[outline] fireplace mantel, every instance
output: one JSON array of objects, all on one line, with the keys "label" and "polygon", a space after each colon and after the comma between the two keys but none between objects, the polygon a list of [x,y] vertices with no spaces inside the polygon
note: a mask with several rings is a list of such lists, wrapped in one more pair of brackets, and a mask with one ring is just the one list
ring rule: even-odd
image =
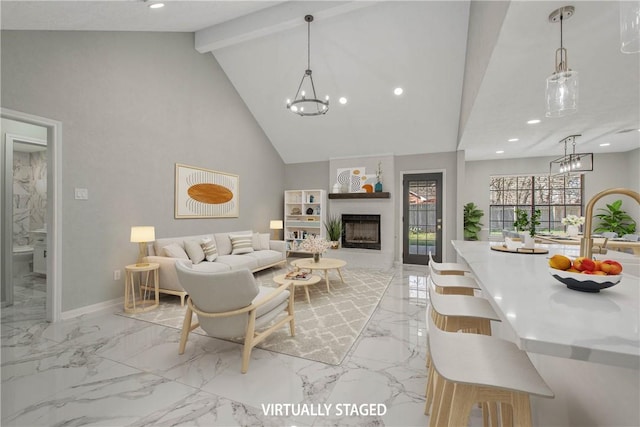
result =
[{"label": "fireplace mantel", "polygon": [[379,199],[390,198],[390,192],[373,192],[371,193],[329,193],[328,196],[329,199]]}]

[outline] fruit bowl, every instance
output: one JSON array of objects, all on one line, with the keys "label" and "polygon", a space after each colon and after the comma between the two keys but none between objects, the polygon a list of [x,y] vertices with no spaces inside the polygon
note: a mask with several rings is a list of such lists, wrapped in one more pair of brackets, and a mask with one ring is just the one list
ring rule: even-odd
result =
[{"label": "fruit bowl", "polygon": [[598,292],[602,289],[611,287],[619,283],[622,279],[622,275],[601,275],[578,273],[570,272],[553,268],[549,268],[549,273],[556,279],[564,284],[570,289],[585,292]]}]

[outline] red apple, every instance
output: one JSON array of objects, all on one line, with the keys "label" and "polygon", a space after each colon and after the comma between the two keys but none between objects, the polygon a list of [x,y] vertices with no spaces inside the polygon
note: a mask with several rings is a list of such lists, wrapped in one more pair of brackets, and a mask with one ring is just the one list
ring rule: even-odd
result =
[{"label": "red apple", "polygon": [[621,264],[616,261],[612,260],[605,260],[601,262],[601,270],[605,272],[608,275],[617,275],[621,273],[623,268],[622,268]]},{"label": "red apple", "polygon": [[588,258],[582,257],[577,257],[573,262],[573,268],[574,268],[582,272],[587,271],[594,271],[596,266],[594,261]]}]

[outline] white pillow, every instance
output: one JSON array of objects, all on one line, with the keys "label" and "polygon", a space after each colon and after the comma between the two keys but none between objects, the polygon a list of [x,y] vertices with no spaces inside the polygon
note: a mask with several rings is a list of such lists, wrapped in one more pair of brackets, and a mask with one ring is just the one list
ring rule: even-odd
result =
[{"label": "white pillow", "polygon": [[231,239],[232,250],[231,254],[242,254],[249,253],[254,251],[252,244],[253,240],[252,234],[229,234],[230,241]]},{"label": "white pillow", "polygon": [[205,259],[205,255],[200,243],[194,240],[188,240],[184,242],[185,250],[188,256],[191,260],[193,264],[198,264]]},{"label": "white pillow", "polygon": [[189,258],[187,254],[181,246],[175,243],[173,243],[164,247],[164,250],[165,256],[173,258],[183,259],[187,259],[188,260]]},{"label": "white pillow", "polygon": [[212,262],[218,257],[217,247],[216,246],[216,242],[211,238],[203,238],[200,244],[203,251],[205,257],[207,261]]},{"label": "white pillow", "polygon": [[261,243],[261,250],[266,250],[270,249],[270,234],[266,233],[260,233],[259,236]]},{"label": "white pillow", "polygon": [[263,249],[261,245],[261,241],[258,233],[257,232],[252,234],[252,246],[254,251],[258,251]]}]

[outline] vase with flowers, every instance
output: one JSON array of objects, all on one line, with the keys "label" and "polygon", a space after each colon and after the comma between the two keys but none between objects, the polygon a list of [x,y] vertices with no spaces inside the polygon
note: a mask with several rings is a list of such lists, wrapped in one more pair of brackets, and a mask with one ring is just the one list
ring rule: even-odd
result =
[{"label": "vase with flowers", "polygon": [[325,252],[329,248],[331,243],[325,239],[317,235],[313,236],[310,236],[306,238],[301,242],[300,247],[304,250],[313,254],[314,262],[319,262],[321,253]]},{"label": "vase with flowers", "polygon": [[579,232],[579,228],[585,221],[585,217],[579,217],[576,215],[568,215],[560,221],[562,224],[567,226],[566,232],[568,236],[577,236]]},{"label": "vase with flowers", "polygon": [[378,164],[376,172],[376,183],[374,186],[374,191],[377,192],[382,192],[382,170],[381,161],[379,161]]}]

